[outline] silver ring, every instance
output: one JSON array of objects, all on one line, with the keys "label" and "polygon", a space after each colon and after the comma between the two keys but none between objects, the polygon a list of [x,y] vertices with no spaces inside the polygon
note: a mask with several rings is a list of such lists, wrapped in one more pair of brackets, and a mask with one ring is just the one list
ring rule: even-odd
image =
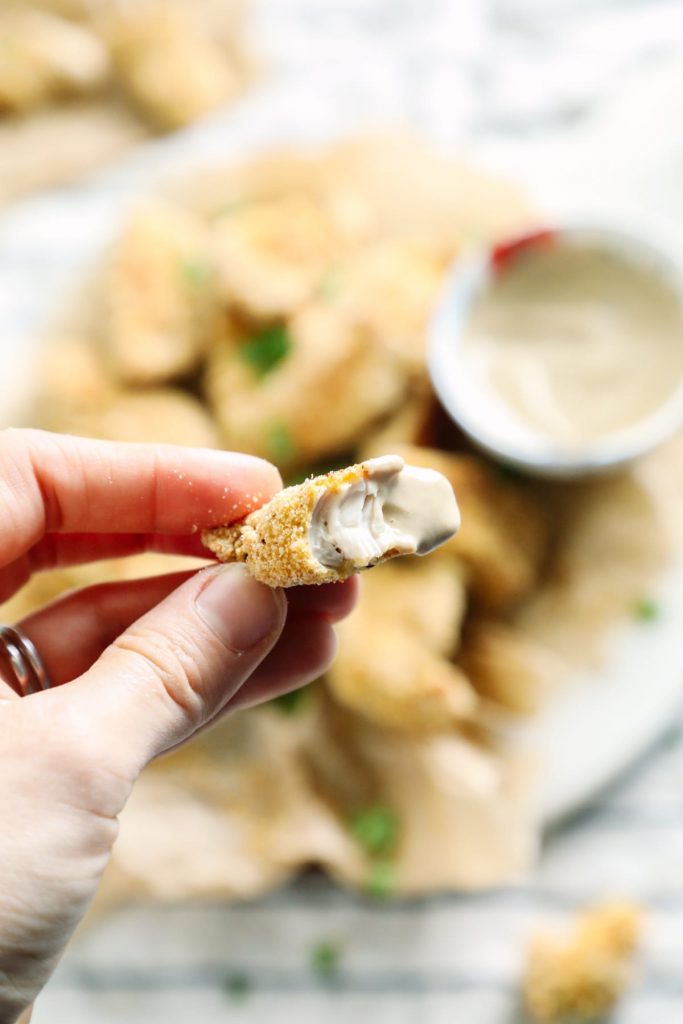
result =
[{"label": "silver ring", "polygon": [[12,678],[8,680],[10,686],[21,696],[27,696],[49,689],[52,683],[41,657],[32,641],[17,627],[0,625],[0,661],[4,662],[9,668]]}]

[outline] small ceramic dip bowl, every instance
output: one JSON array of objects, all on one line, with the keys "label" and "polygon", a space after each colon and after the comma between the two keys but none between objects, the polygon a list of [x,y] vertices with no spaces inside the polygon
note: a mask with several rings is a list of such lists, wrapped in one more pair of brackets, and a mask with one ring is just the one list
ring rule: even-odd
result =
[{"label": "small ceramic dip bowl", "polygon": [[670,245],[611,227],[577,223],[538,230],[488,250],[463,257],[452,269],[430,325],[428,367],[437,395],[450,416],[477,445],[500,460],[539,476],[574,477],[618,467],[655,447],[683,427],[683,268]]}]

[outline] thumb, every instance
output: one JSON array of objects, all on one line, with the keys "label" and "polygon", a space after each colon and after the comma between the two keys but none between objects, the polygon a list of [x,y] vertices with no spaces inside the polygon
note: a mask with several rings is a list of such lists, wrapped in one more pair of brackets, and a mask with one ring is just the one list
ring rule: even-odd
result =
[{"label": "thumb", "polygon": [[68,688],[77,688],[79,705],[87,704],[91,735],[96,740],[103,739],[102,750],[112,756],[119,771],[134,775],[152,758],[189,737],[223,707],[259,665],[280,637],[288,608],[284,594],[255,581],[241,564],[231,564],[203,569],[125,631],[100,657],[93,667]]}]

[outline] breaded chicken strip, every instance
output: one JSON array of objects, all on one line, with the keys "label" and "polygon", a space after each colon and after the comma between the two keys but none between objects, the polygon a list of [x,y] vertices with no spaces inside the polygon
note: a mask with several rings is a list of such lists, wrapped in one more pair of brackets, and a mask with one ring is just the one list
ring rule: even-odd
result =
[{"label": "breaded chicken strip", "polygon": [[221,106],[234,96],[239,86],[239,76],[228,51],[211,33],[192,4],[181,5],[173,0],[136,0],[129,4],[120,4],[107,12],[101,22],[103,35],[109,45],[116,69],[129,95],[151,122],[163,129],[177,128],[189,123]]},{"label": "breaded chicken strip", "polygon": [[426,555],[448,540],[460,525],[456,500],[447,479],[434,471],[406,466],[401,457],[388,455],[310,479],[286,489],[238,523],[205,531],[203,541],[221,561],[243,561],[256,579],[274,588],[342,581],[354,573],[399,555]]},{"label": "breaded chicken strip", "polygon": [[90,92],[100,87],[109,75],[110,67],[107,51],[95,34],[84,27],[43,11],[12,4],[0,13],[0,113],[25,111],[56,98]]},{"label": "breaded chicken strip", "polygon": [[486,611],[501,612],[514,605],[533,587],[538,578],[548,539],[549,525],[540,501],[531,488],[506,479],[493,467],[474,456],[454,454],[433,449],[399,445],[394,449],[413,465],[433,467],[447,477],[457,494],[461,505],[463,526],[457,535],[444,547],[443,552],[457,556],[468,567],[470,574],[469,588],[478,606]]},{"label": "breaded chicken strip", "polygon": [[436,732],[452,728],[455,723],[474,714],[477,704],[476,695],[462,671],[451,663],[450,658],[457,645],[465,604],[465,581],[451,561],[434,559],[418,565],[412,562],[382,566],[365,579],[358,608],[339,628],[339,653],[327,676],[328,686],[338,701],[364,718],[387,728],[413,734]]},{"label": "breaded chicken strip", "polygon": [[103,344],[112,368],[125,383],[152,384],[170,381],[194,369],[205,350],[208,341],[213,307],[205,250],[205,236],[200,222],[181,208],[161,201],[149,201],[132,212],[112,252],[103,281]]},{"label": "breaded chicken strip", "polygon": [[221,299],[258,320],[292,315],[314,296],[344,248],[338,225],[321,202],[317,202],[303,193],[295,191],[273,200],[239,205],[218,220],[213,233],[213,251],[216,276]]},{"label": "breaded chicken strip", "polygon": [[[275,339],[264,330],[256,330],[240,344],[227,341],[209,354],[206,388],[225,446],[274,460],[281,468],[293,465],[310,465],[350,447],[372,423],[398,405],[406,388],[406,374],[393,357],[371,345],[362,334],[350,328],[333,309],[319,304],[306,307],[288,323],[273,325],[280,335]],[[278,343],[274,352],[270,343]]]}]

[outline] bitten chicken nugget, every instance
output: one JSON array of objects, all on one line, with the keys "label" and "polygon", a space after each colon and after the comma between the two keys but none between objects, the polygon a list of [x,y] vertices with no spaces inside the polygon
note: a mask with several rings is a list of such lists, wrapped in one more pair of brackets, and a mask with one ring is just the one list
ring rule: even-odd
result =
[{"label": "bitten chicken nugget", "polygon": [[389,455],[313,478],[284,490],[237,524],[204,531],[203,541],[221,561],[244,561],[255,578],[273,587],[283,587],[341,581],[360,570],[399,555],[428,554],[451,537],[460,524],[456,500],[447,479],[434,471],[406,466],[402,458]]},{"label": "bitten chicken nugget", "polygon": [[138,384],[152,384],[170,381],[193,370],[206,348],[210,330],[212,305],[204,246],[205,238],[200,222],[181,208],[158,200],[141,206],[132,213],[112,252],[103,281],[103,344],[111,366],[124,382]]}]

